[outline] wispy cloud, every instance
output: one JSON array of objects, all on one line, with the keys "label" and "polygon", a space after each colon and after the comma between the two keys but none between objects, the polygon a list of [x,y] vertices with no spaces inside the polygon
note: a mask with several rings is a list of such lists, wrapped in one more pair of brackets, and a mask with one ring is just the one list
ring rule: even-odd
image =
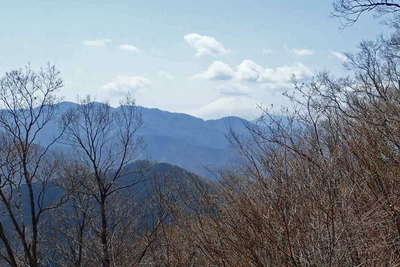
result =
[{"label": "wispy cloud", "polygon": [[102,47],[106,46],[111,43],[112,43],[112,40],[110,39],[96,39],[94,40],[84,40],[82,43],[83,45],[91,47]]},{"label": "wispy cloud", "polygon": [[160,70],[158,73],[159,76],[168,80],[173,80],[174,78],[174,76],[167,72],[163,70]]},{"label": "wispy cloud", "polygon": [[330,54],[338,59],[343,62],[345,62],[349,60],[347,56],[344,54],[340,52],[334,51],[330,51]]},{"label": "wispy cloud", "polygon": [[221,55],[226,54],[230,51],[229,50],[225,48],[223,44],[219,42],[213,37],[209,36],[201,35],[197,33],[192,33],[184,36],[184,40],[193,48],[196,50],[196,55],[197,57],[206,56],[213,56],[215,57]]},{"label": "wispy cloud", "polygon": [[300,56],[309,56],[314,54],[315,52],[315,51],[308,49],[293,49],[289,50],[294,54]]},{"label": "wispy cloud", "polygon": [[118,46],[118,49],[127,51],[131,52],[135,52],[136,53],[140,52],[140,49],[133,45],[127,44],[122,44]]}]

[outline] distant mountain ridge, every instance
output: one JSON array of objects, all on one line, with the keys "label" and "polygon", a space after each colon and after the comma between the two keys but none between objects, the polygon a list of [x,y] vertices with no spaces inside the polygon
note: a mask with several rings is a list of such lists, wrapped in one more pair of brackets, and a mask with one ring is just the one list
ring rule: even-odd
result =
[{"label": "distant mountain ridge", "polygon": [[141,107],[144,123],[143,127],[138,133],[143,136],[146,147],[143,157],[147,159],[174,164],[201,175],[209,176],[208,169],[215,169],[222,168],[235,158],[233,150],[226,136],[231,128],[235,131],[242,133],[246,131],[245,124],[247,121],[237,117],[229,117],[216,120],[203,120],[186,114],[169,112]]},{"label": "distant mountain ridge", "polygon": [[[216,170],[222,168],[228,164],[235,160],[235,153],[226,137],[231,127],[235,132],[242,133],[246,133],[246,120],[236,117],[227,117],[216,120],[205,120],[186,114],[169,112],[154,108],[138,107],[143,119],[143,127],[138,131],[138,135],[142,137],[144,141],[144,148],[138,159],[169,163],[183,168],[202,176],[211,176],[210,170]],[[53,135],[57,132],[58,127],[58,123],[54,121],[48,125],[39,137],[39,142],[44,143]],[[69,102],[62,102],[58,104],[58,112],[59,116],[80,104]],[[119,107],[112,107],[112,109],[118,109]]]}]

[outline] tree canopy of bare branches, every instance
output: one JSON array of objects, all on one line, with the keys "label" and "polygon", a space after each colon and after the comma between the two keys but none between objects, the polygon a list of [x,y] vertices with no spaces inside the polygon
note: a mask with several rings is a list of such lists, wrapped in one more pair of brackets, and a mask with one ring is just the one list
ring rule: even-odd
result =
[{"label": "tree canopy of bare branches", "polygon": [[293,108],[288,118],[271,116],[268,112],[254,125],[247,125],[251,137],[245,138],[232,132],[231,139],[246,162],[241,169],[225,172],[215,194],[204,194],[201,199],[205,212],[189,211],[181,208],[174,211],[179,219],[176,224],[165,227],[160,239],[167,245],[154,251],[154,255],[165,255],[159,264],[167,262],[171,265],[236,266],[398,266],[400,262],[400,188],[399,184],[400,164],[400,79],[398,50],[395,33],[390,37],[368,42],[362,42],[358,53],[349,56],[347,67],[349,76],[337,78],[328,73],[321,73],[309,81],[295,84],[294,93],[290,95],[293,101]]},{"label": "tree canopy of bare branches", "polygon": [[[125,170],[125,167],[137,157],[141,139],[137,137],[137,132],[142,124],[141,114],[131,98],[127,97],[120,107],[114,110],[107,104],[94,102],[89,98],[83,100],[77,108],[73,109],[63,117],[65,130],[64,142],[72,147],[81,165],[88,170],[89,174],[84,177],[75,177],[79,184],[77,193],[92,197],[92,208],[98,208],[98,215],[95,219],[99,229],[95,229],[102,252],[98,255],[100,262],[104,267],[111,267],[112,259],[111,251],[118,249],[112,246],[112,240],[116,234],[115,230],[117,226],[115,211],[121,208],[123,203],[117,204],[114,197],[117,193],[134,185],[140,181],[134,180],[121,182],[120,179]],[[87,216],[84,212],[81,216]]]},{"label": "tree canopy of bare branches", "polygon": [[1,258],[12,266],[21,266],[25,264],[32,266],[39,266],[42,261],[40,224],[45,213],[57,207],[60,203],[47,203],[47,193],[52,181],[56,177],[59,165],[56,159],[50,156],[50,149],[61,137],[63,130],[58,134],[49,138],[48,142],[42,146],[38,146],[38,136],[45,131],[45,127],[55,119],[56,111],[56,106],[58,99],[55,94],[62,86],[62,81],[59,77],[59,73],[54,66],[49,65],[36,73],[28,66],[24,69],[16,70],[5,74],[0,81],[0,123],[1,145],[0,151],[1,155],[0,172],[0,205],[1,209],[0,230],[0,239],[2,243]]},{"label": "tree canopy of bare branches", "polygon": [[334,9],[333,15],[339,17],[344,18],[347,24],[353,24],[358,21],[361,15],[368,13],[374,13],[377,15],[384,15],[391,14],[396,16],[400,11],[400,2],[396,0],[335,0],[333,5]]}]

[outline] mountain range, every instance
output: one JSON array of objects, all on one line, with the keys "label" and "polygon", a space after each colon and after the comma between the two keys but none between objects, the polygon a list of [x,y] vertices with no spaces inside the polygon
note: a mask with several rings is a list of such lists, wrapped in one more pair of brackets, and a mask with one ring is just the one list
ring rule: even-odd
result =
[{"label": "mountain range", "polygon": [[[143,138],[144,144],[143,148],[138,156],[138,159],[167,163],[175,165],[202,176],[212,177],[214,172],[221,169],[235,162],[238,158],[233,148],[227,138],[230,129],[240,134],[246,134],[246,126],[249,122],[238,117],[226,117],[215,120],[204,120],[187,114],[168,112],[153,108],[137,107],[142,114],[143,124],[137,135]],[[48,124],[45,129],[39,137],[39,142],[44,143],[56,132],[59,124],[55,121]],[[58,105],[60,115],[77,106],[78,104],[70,102],[62,102],[56,105]]]}]

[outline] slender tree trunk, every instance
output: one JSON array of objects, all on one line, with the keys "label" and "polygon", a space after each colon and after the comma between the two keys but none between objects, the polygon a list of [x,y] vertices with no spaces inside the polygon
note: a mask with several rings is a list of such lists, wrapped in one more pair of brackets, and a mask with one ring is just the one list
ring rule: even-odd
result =
[{"label": "slender tree trunk", "polygon": [[7,261],[10,265],[10,266],[14,267],[18,267],[16,260],[14,256],[14,254],[8,239],[7,238],[4,231],[3,225],[0,222],[0,238],[3,242],[6,248],[9,259]]},{"label": "slender tree trunk", "polygon": [[108,226],[106,210],[106,197],[102,196],[100,204],[101,214],[101,241],[103,252],[102,266],[105,267],[110,267],[111,262],[110,259],[108,244],[108,236],[107,238]]},{"label": "slender tree trunk", "polygon": [[38,227],[36,217],[36,210],[35,199],[32,182],[27,168],[27,163],[24,163],[24,174],[26,181],[28,189],[30,205],[31,220],[32,228],[32,240],[30,252],[31,255],[30,260],[30,267],[39,267],[37,252],[38,229]]},{"label": "slender tree trunk", "polygon": [[77,267],[82,265],[82,261],[83,243],[83,238],[85,230],[86,218],[86,213],[84,213],[82,220],[82,221],[81,225],[79,229],[78,246],[78,258],[76,264]]}]

